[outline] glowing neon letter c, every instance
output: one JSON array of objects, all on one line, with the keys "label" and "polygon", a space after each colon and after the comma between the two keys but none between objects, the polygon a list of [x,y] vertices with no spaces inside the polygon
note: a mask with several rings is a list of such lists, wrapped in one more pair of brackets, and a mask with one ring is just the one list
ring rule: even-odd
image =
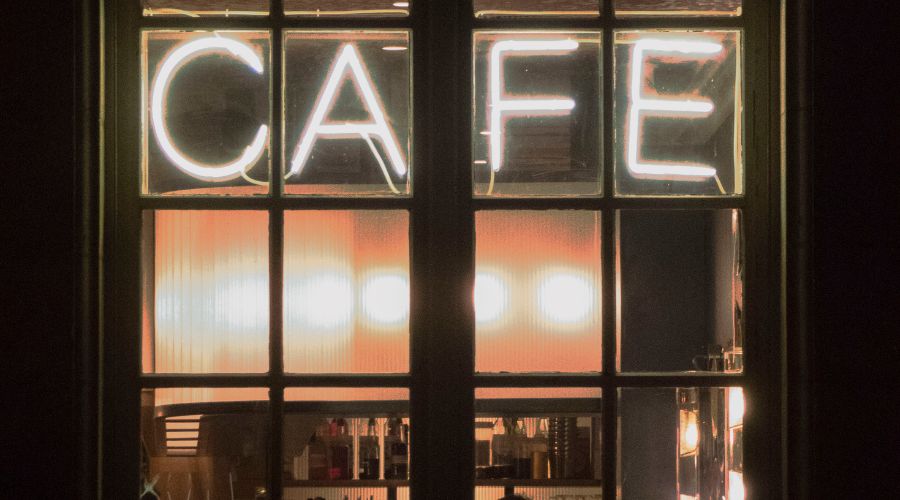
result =
[{"label": "glowing neon letter c", "polygon": [[218,36],[212,36],[193,40],[180,46],[167,56],[160,68],[152,88],[150,106],[151,121],[156,139],[167,158],[179,169],[200,180],[216,182],[234,179],[259,160],[266,146],[268,128],[265,124],[260,126],[252,142],[237,159],[228,163],[217,165],[202,164],[190,159],[173,144],[169,135],[164,118],[164,112],[169,85],[175,73],[191,60],[205,53],[225,50],[248,65],[259,74],[263,73],[263,65],[261,60],[251,47],[238,41]]}]

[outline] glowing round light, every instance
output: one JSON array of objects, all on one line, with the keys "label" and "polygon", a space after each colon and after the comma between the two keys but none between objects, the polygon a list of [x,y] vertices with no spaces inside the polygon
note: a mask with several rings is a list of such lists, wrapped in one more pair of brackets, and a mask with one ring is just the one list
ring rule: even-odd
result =
[{"label": "glowing round light", "polygon": [[507,308],[508,302],[508,290],[500,278],[495,275],[483,273],[477,273],[474,288],[474,303],[476,318],[477,322],[482,323],[490,322],[499,318]]},{"label": "glowing round light", "polygon": [[151,90],[150,117],[154,134],[163,153],[176,167],[198,179],[206,181],[227,181],[235,178],[258,161],[265,149],[268,135],[268,128],[265,124],[260,126],[250,146],[246,147],[240,157],[226,164],[216,165],[203,164],[188,157],[175,146],[170,137],[165,121],[166,101],[169,85],[175,74],[188,62],[195,58],[208,53],[227,52],[251,67],[257,74],[262,74],[264,70],[263,63],[252,47],[239,41],[219,36],[213,36],[195,39],[179,46],[166,57],[162,63]]},{"label": "glowing round light", "polygon": [[364,284],[362,292],[362,307],[367,317],[375,322],[389,325],[404,322],[408,316],[409,308],[409,288],[407,278],[397,275],[380,275],[371,278]]},{"label": "glowing round light", "polygon": [[540,285],[538,298],[540,310],[552,322],[563,324],[575,323],[586,319],[594,307],[595,297],[594,289],[588,281],[582,277],[570,274],[554,274],[545,279]]},{"label": "glowing round light", "polygon": [[311,277],[305,284],[299,306],[302,312],[302,316],[308,326],[322,328],[334,328],[349,324],[352,318],[353,300],[353,293],[350,281],[347,277],[332,274]]}]

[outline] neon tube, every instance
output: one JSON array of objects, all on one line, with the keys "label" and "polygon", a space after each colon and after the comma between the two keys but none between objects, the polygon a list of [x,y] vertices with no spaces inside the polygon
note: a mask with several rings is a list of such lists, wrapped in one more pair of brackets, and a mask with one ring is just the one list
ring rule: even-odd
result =
[{"label": "neon tube", "polygon": [[502,166],[504,146],[504,114],[513,114],[523,116],[567,114],[575,107],[575,100],[562,98],[544,99],[518,99],[508,100],[504,99],[503,82],[503,54],[509,52],[540,54],[555,54],[576,50],[579,45],[576,40],[564,39],[562,40],[506,40],[495,43],[491,48],[490,63],[490,119],[488,124],[490,139],[490,153],[491,167],[494,172],[499,171]]},{"label": "neon tube", "polygon": [[264,70],[262,61],[251,47],[239,41],[216,35],[193,40],[178,47],[163,61],[152,88],[150,107],[151,121],[156,139],[165,156],[179,169],[200,180],[215,182],[227,181],[238,177],[257,162],[266,148],[268,129],[267,125],[261,125],[251,143],[236,160],[225,164],[213,165],[201,163],[189,158],[172,143],[165,121],[166,101],[170,83],[176,73],[190,61],[207,53],[226,51],[249,66],[258,74],[262,74]]},{"label": "neon tube", "polygon": [[[328,138],[350,138],[376,136],[380,138],[385,148],[394,171],[401,177],[408,171],[398,143],[387,122],[378,97],[373,88],[371,80],[353,44],[346,44],[339,52],[339,56],[330,73],[323,91],[315,105],[313,116],[302,135],[300,142],[291,162],[291,168],[285,178],[298,174],[302,171],[308,159],[317,136]],[[348,69],[361,99],[372,116],[372,123],[359,123],[325,124],[326,116],[333,106],[341,83]]]},{"label": "neon tube", "polygon": [[635,177],[661,180],[684,181],[702,181],[717,174],[716,169],[708,165],[688,163],[640,162],[639,157],[639,148],[641,129],[640,118],[641,112],[652,111],[663,113],[683,113],[689,118],[706,116],[715,108],[710,100],[701,100],[647,99],[643,97],[641,90],[645,53],[650,52],[677,53],[689,57],[700,57],[718,53],[723,49],[721,44],[709,42],[679,41],[656,39],[643,39],[636,42],[633,49],[630,88],[630,107],[628,115],[628,128],[626,140],[626,165]]}]

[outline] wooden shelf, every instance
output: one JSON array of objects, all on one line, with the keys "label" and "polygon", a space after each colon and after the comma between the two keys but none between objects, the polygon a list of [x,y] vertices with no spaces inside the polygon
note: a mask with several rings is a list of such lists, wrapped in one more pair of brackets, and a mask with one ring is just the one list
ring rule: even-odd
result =
[{"label": "wooden shelf", "polygon": [[475,479],[476,486],[496,486],[509,487],[513,486],[534,487],[598,487],[602,486],[602,481],[594,479],[520,479],[505,478],[501,479]]},{"label": "wooden shelf", "polygon": [[[522,479],[505,478],[501,479],[475,479],[476,486],[484,486],[507,487],[513,486],[530,487],[601,487],[602,481],[594,479]],[[353,487],[363,487],[370,488],[375,487],[392,488],[409,486],[409,480],[284,480],[283,485],[287,487],[338,487],[342,488]]]},{"label": "wooden shelf", "polygon": [[391,479],[385,480],[350,480],[283,480],[284,487],[338,487],[342,488],[353,487],[363,487],[367,488],[380,487],[386,488],[409,487],[409,480],[395,480]]}]

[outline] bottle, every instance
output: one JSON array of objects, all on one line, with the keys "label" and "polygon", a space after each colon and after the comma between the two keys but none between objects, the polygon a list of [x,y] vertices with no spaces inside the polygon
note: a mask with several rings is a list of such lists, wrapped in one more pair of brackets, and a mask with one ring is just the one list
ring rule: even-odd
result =
[{"label": "bottle", "polygon": [[530,479],[532,470],[531,443],[527,436],[524,419],[518,421],[514,429],[513,437],[515,473],[515,477],[519,479]]},{"label": "bottle", "polygon": [[393,423],[392,434],[395,439],[392,441],[390,451],[391,460],[390,475],[391,479],[408,479],[408,448],[406,432],[409,426],[403,425],[401,418],[395,418]]},{"label": "bottle", "polygon": [[376,427],[376,422],[374,418],[369,418],[365,438],[360,440],[361,445],[360,456],[360,471],[359,475],[360,479],[379,479],[380,452]]},{"label": "bottle", "polygon": [[333,419],[330,425],[331,443],[330,450],[329,479],[350,479],[352,476],[352,457],[351,450],[352,446],[349,441],[346,423],[342,417],[338,419]]},{"label": "bottle", "polygon": [[546,419],[542,418],[538,420],[538,425],[532,445],[532,468],[531,477],[534,479],[546,479],[548,476],[548,434],[547,430]]},{"label": "bottle", "polygon": [[318,426],[308,445],[308,478],[312,480],[324,480],[329,478],[328,451],[327,446],[324,441],[324,426]]}]

